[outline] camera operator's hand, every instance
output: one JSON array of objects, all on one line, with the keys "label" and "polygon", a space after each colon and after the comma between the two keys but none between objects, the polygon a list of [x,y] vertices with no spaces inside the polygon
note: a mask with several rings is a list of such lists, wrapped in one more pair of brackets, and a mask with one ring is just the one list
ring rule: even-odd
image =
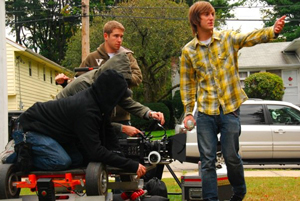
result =
[{"label": "camera operator's hand", "polygon": [[122,125],[122,132],[131,137],[134,136],[135,136],[140,133],[142,133],[140,130],[132,126],[126,125]]},{"label": "camera operator's hand", "polygon": [[143,176],[146,172],[146,170],[145,166],[144,166],[141,164],[140,163],[137,171],[138,172],[136,172],[139,179],[142,175]]},{"label": "camera operator's hand", "polygon": [[190,131],[195,127],[196,123],[196,122],[193,116],[191,115],[187,115],[184,119],[183,124],[184,122],[184,127],[189,131]]},{"label": "camera operator's hand", "polygon": [[66,81],[64,80],[69,80],[69,77],[65,75],[62,73],[58,74],[55,78],[55,80],[58,84],[62,84]]},{"label": "camera operator's hand", "polygon": [[160,122],[162,126],[165,122],[165,121],[163,113],[159,112],[151,111],[149,113],[149,118],[155,119],[160,121]]}]

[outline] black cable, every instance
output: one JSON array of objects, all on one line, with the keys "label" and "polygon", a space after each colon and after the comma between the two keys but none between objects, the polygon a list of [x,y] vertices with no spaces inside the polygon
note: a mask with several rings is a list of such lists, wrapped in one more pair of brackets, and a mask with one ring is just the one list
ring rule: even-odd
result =
[{"label": "black cable", "polygon": [[[117,15],[99,14],[97,15],[89,15],[89,17],[103,17],[122,18],[128,18],[143,19],[147,19],[166,20],[187,20],[187,18],[175,18],[157,17],[138,16],[133,16]],[[15,24],[30,23],[42,21],[48,21],[60,20],[70,18],[80,18],[84,16],[79,15],[75,15],[73,16],[64,17],[52,19],[53,18],[47,18],[34,20],[20,21],[8,23],[6,23],[12,25]],[[239,21],[270,21],[274,19],[245,19],[231,18],[227,18],[225,19],[216,19],[216,21]],[[296,19],[286,19],[285,21],[287,22],[300,21],[300,19],[294,18]]]},{"label": "black cable", "polygon": [[[218,9],[227,9],[231,8],[233,9],[244,8],[248,9],[259,8],[272,8],[276,7],[277,8],[296,7],[300,7],[300,5],[297,5],[293,4],[291,5],[273,5],[249,6],[216,6],[213,8]],[[113,9],[118,9],[118,8],[122,9],[126,8],[124,9],[161,9],[165,10],[166,9],[186,9],[186,7],[179,7],[181,6],[173,7],[145,7],[127,6],[113,6],[110,5],[106,6],[99,6],[100,8]],[[48,10],[46,7],[45,9],[41,9],[25,10],[24,9],[21,11],[6,11],[6,14],[20,13],[24,13],[27,11],[32,11],[30,12],[39,11],[46,11],[53,12],[53,10]],[[70,8],[74,9],[75,8],[79,8],[83,7],[80,5],[76,5],[78,6],[71,6]]]}]

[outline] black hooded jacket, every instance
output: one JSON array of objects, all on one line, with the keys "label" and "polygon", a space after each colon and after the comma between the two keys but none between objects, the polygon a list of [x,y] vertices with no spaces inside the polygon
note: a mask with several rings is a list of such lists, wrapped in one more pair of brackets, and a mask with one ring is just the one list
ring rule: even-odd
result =
[{"label": "black hooded jacket", "polygon": [[119,148],[118,141],[115,133],[103,132],[110,126],[110,122],[107,123],[113,109],[124,96],[129,96],[127,89],[127,84],[123,76],[112,70],[107,70],[100,75],[90,88],[89,88],[69,97],[42,103],[37,102],[20,116],[20,122],[24,132],[31,131],[46,135],[54,139],[63,146],[66,143],[75,143],[80,142],[89,157],[88,161],[102,162],[108,165],[121,168],[131,172],[136,172],[138,168],[138,162],[122,157],[111,151]]}]

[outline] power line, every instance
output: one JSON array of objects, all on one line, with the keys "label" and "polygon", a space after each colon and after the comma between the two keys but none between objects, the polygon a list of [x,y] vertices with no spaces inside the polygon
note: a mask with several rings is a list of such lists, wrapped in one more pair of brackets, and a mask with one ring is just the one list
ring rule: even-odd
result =
[{"label": "power line", "polygon": [[[146,19],[165,20],[187,20],[187,18],[179,18],[161,17],[154,17],[140,16],[136,16],[118,15],[113,15],[100,14],[96,15],[90,15],[90,17],[103,17],[122,18],[127,18],[142,19]],[[55,21],[62,20],[66,18],[80,18],[83,16],[79,15],[76,15],[72,16],[55,18],[50,18],[38,19],[34,20],[20,21],[8,23],[9,25],[15,24],[30,23],[42,21]],[[216,21],[258,21],[270,21],[274,19],[247,19],[231,18],[227,18],[225,19],[216,19]],[[284,21],[289,22],[300,21],[300,19],[287,19]]]},{"label": "power line", "polygon": [[[293,4],[291,5],[270,5],[264,6],[260,5],[254,6],[216,6],[213,8],[218,9],[222,9],[227,8],[225,9],[232,8],[232,9],[243,8],[249,9],[256,8],[271,8],[278,7],[276,8],[294,7],[300,7],[300,5],[297,5]],[[184,7],[179,7],[181,6],[173,7],[146,7],[128,6],[113,6],[107,5],[109,6],[98,6],[101,8],[114,9],[118,8],[135,9],[187,9]],[[6,11],[6,14],[21,13],[28,11],[34,12],[35,11],[52,11],[54,10],[44,9],[34,9],[32,10],[13,11]],[[82,6],[81,5],[77,5],[70,8],[79,8],[79,10]]]},{"label": "power line", "polygon": [[[53,21],[64,20],[68,21],[68,19],[80,18],[83,16],[79,15],[64,16],[58,15],[54,15],[54,17],[52,18],[43,18],[31,20],[21,21],[12,22],[6,24],[12,24],[31,23],[43,21]],[[110,17],[125,18],[146,19],[169,20],[187,20],[187,18],[183,18],[157,17],[137,16],[121,16],[123,15],[118,16],[109,14],[97,14],[95,15],[89,15],[89,17],[95,17],[99,16],[104,17]],[[187,9],[183,7],[143,7],[115,6],[99,6],[102,7],[108,8],[110,9],[114,8],[114,9],[118,8],[125,9],[173,9],[175,8],[180,9]],[[215,20],[230,21],[269,21],[272,19],[243,19],[233,18],[230,18],[226,19],[217,19]],[[262,6],[257,6],[253,7],[249,6],[237,6],[233,8],[255,8],[264,7]],[[300,21],[300,19],[286,19],[286,21]],[[281,7],[289,7],[296,6],[298,5],[281,5]],[[38,9],[40,10],[47,11],[46,9]],[[217,8],[226,8],[224,7],[214,7]],[[6,13],[11,13],[16,12],[14,11],[10,12]],[[25,11],[15,11],[17,12],[23,12]]]}]

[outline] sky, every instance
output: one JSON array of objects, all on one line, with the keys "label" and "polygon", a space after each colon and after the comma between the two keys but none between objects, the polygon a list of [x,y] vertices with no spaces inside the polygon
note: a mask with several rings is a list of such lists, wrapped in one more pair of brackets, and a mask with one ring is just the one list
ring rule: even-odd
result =
[{"label": "sky", "polygon": [[[247,33],[253,31],[253,30],[262,28],[264,24],[262,21],[227,21],[227,26],[223,28],[236,30],[240,28],[242,33]],[[247,8],[243,7],[241,8],[237,8],[234,10],[235,18],[240,19],[261,19],[261,15],[260,10],[262,8]]]}]

